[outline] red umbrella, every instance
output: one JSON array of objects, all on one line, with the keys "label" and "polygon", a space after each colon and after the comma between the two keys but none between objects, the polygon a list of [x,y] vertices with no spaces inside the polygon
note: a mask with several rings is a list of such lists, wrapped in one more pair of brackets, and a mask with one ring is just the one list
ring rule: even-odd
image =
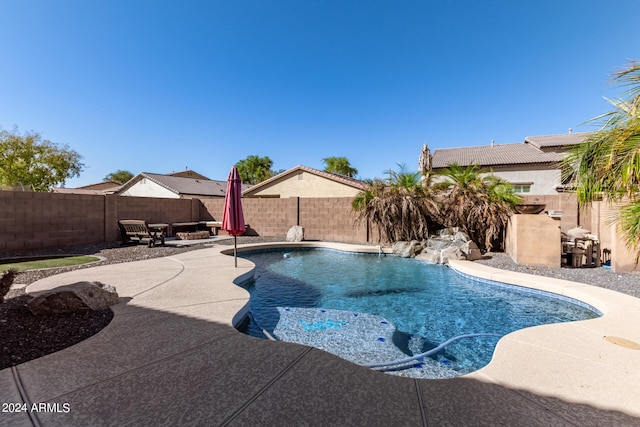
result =
[{"label": "red umbrella", "polygon": [[234,236],[234,255],[235,265],[237,268],[237,236],[243,234],[246,230],[241,200],[241,191],[242,181],[235,165],[229,173],[222,221],[222,229],[227,231],[229,234]]}]

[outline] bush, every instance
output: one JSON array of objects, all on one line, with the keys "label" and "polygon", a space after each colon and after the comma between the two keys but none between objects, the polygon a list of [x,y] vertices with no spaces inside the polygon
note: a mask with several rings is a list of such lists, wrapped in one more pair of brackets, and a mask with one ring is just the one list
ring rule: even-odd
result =
[{"label": "bush", "polygon": [[4,273],[0,279],[0,303],[4,303],[4,298],[9,291],[14,280],[17,275],[18,271],[17,269],[9,269]]}]

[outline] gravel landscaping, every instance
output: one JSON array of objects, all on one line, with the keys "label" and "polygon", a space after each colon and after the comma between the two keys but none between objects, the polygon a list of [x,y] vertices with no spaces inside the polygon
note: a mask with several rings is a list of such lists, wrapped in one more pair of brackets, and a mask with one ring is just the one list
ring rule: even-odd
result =
[{"label": "gravel landscaping", "polygon": [[488,265],[496,268],[535,275],[550,277],[587,284],[604,288],[627,294],[640,299],[640,272],[626,273],[613,273],[611,269],[602,267],[596,268],[560,268],[538,267],[516,264],[506,253],[487,253],[482,259],[474,262]]},{"label": "gravel landscaping", "polygon": [[[101,261],[91,264],[43,270],[22,272],[17,275],[13,287],[6,296],[5,303],[0,304],[0,334],[3,338],[0,347],[0,369],[16,365],[68,347],[93,335],[108,325],[114,315],[110,310],[81,314],[49,316],[33,316],[24,305],[31,298],[24,293],[24,287],[42,278],[67,271],[103,265],[169,256],[205,247],[205,244],[199,243],[188,247],[158,246],[149,249],[146,245],[127,246],[109,245],[94,245],[44,251],[32,251],[27,254],[23,253],[9,254],[11,256],[20,256],[77,254],[101,256]],[[482,259],[475,262],[506,270],[557,278],[598,286],[631,295],[640,299],[640,273],[623,274],[615,273],[606,268],[587,268],[581,269],[534,267],[515,264],[508,255],[501,253],[487,253]],[[238,244],[272,241],[277,241],[282,239],[242,236],[238,238]],[[233,245],[233,239],[217,240],[215,245]]]}]

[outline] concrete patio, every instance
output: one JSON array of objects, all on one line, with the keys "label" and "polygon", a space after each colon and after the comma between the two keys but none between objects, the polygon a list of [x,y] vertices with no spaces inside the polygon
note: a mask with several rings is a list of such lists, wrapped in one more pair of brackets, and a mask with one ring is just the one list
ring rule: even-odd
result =
[{"label": "concrete patio", "polygon": [[[450,380],[418,380],[397,377],[363,368],[317,349],[286,343],[263,340],[243,335],[232,326],[246,309],[249,293],[234,284],[252,276],[252,263],[240,258],[236,269],[228,246],[196,250],[165,258],[77,270],[40,280],[26,288],[29,293],[79,281],[98,281],[116,286],[122,302],[112,308],[116,316],[99,334],[67,349],[0,372],[0,403],[51,404],[41,412],[5,412],[0,417],[0,426],[197,425],[265,425],[459,426],[464,425],[572,426],[621,426],[640,425],[640,351],[633,345],[640,342],[640,299],[586,285],[502,271],[469,262],[454,262],[451,266],[465,273],[489,279],[535,287],[577,298],[601,310],[606,315],[597,319],[525,329],[508,335],[499,342],[493,361],[488,366],[472,374]],[[330,244],[337,248],[370,251],[378,248]]]}]

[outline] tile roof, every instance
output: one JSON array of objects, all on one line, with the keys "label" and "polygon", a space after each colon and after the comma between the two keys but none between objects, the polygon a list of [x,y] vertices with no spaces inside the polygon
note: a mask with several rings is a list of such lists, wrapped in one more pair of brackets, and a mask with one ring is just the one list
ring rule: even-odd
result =
[{"label": "tile roof", "polygon": [[461,166],[466,166],[472,164],[477,164],[483,166],[537,163],[545,163],[556,162],[562,159],[562,154],[556,153],[544,153],[528,144],[511,144],[488,146],[481,146],[447,149],[436,150],[433,155],[432,165],[433,169],[446,167],[452,163],[456,163]]},{"label": "tile roof", "polygon": [[[203,180],[204,179],[187,178],[168,175],[158,174],[143,172],[123,186],[121,192],[130,187],[142,178],[146,178],[155,183],[177,194],[182,194],[220,197],[224,197],[226,193],[227,181]],[[251,186],[243,184],[243,190]]]},{"label": "tile roof", "polygon": [[366,184],[359,180],[342,175],[320,170],[305,166],[299,165],[290,169],[280,173],[268,179],[253,186],[249,189],[243,190],[243,195],[247,193],[252,193],[270,185],[272,183],[298,171],[303,171],[326,178],[327,179],[347,185],[361,190],[366,188]]},{"label": "tile roof", "polygon": [[476,146],[459,148],[439,149],[433,153],[432,164],[433,169],[443,168],[453,163],[463,166],[474,164],[482,166],[553,163],[563,160],[565,154],[560,152],[544,151],[544,148],[569,146],[583,142],[589,134],[588,132],[568,134],[526,137],[524,143],[506,144],[500,144],[485,146]]},{"label": "tile roof", "polygon": [[590,132],[580,132],[578,133],[573,133],[538,136],[529,136],[525,138],[524,142],[535,146],[539,148],[548,147],[558,147],[578,144],[584,142],[587,137],[592,133]]}]

